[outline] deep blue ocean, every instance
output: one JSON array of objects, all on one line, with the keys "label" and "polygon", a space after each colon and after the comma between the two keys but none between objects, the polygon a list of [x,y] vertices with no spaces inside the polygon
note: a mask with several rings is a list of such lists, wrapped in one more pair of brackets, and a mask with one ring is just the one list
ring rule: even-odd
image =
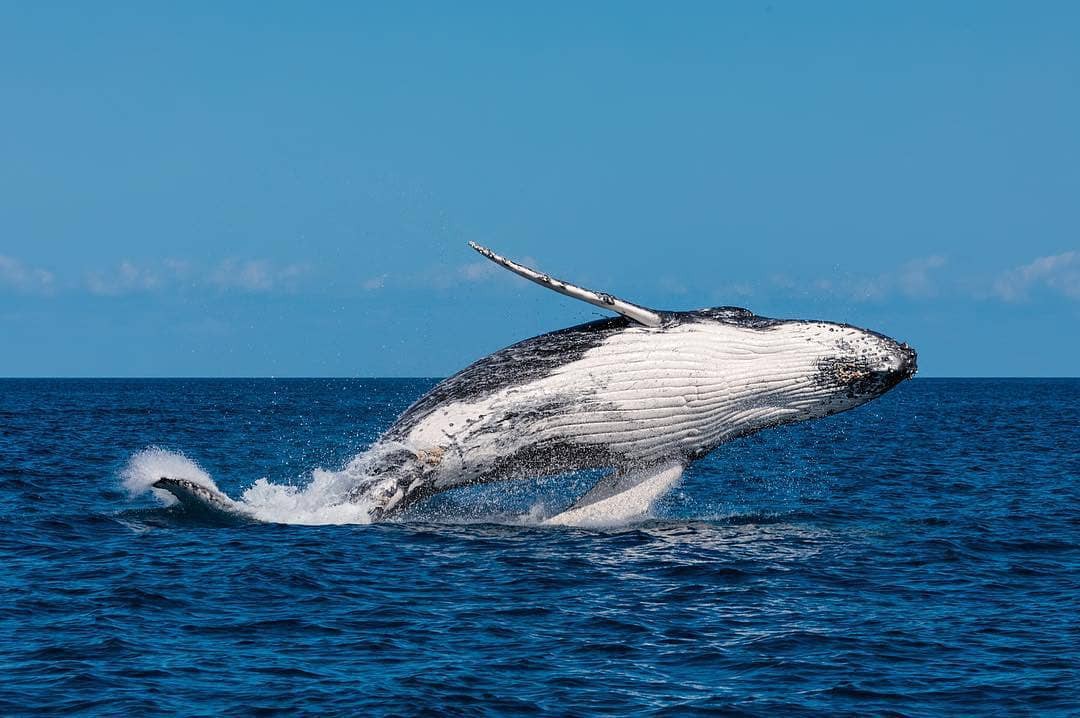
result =
[{"label": "deep blue ocean", "polygon": [[133,457],[150,446],[183,453],[235,497],[260,479],[303,487],[316,469],[338,469],[367,446],[433,380],[237,380],[0,380],[0,714],[90,715],[737,715],[1079,715],[1080,692],[1080,380],[914,380],[854,412],[743,438],[696,464],[644,523],[600,530],[540,527],[532,517],[568,503],[589,484],[582,475],[464,490],[437,498],[406,522],[376,525],[297,525],[214,522],[124,491],[120,476]]}]

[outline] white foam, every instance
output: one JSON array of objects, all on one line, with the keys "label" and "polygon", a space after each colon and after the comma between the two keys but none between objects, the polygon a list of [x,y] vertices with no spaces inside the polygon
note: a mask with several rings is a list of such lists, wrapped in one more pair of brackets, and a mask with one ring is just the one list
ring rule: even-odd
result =
[{"label": "white foam", "polygon": [[150,491],[160,500],[168,506],[177,501],[169,492],[155,488],[151,485],[162,477],[182,478],[212,489],[217,488],[209,475],[193,461],[180,452],[169,451],[158,447],[149,447],[133,455],[120,474],[123,486],[133,497]]},{"label": "white foam", "polygon": [[[348,491],[369,476],[364,470],[369,464],[370,458],[361,453],[342,471],[315,470],[307,484],[303,487],[271,483],[264,477],[245,490],[237,503],[237,510],[265,522],[308,525],[369,523],[371,503],[361,501],[346,501]],[[150,492],[167,506],[177,501],[169,491],[153,487],[153,483],[163,477],[188,480],[216,492],[221,491],[209,474],[184,454],[152,446],[133,455],[120,474],[124,488],[133,496]]]},{"label": "white foam", "polygon": [[338,472],[316,469],[307,485],[302,487],[270,483],[264,478],[258,480],[243,493],[240,501],[250,507],[255,517],[263,521],[279,523],[313,525],[371,523],[370,510],[374,504],[363,500],[347,501],[346,496],[348,489],[356,484],[357,478],[347,470]]},{"label": "white foam", "polygon": [[[372,466],[386,453],[398,450],[397,446],[382,445],[354,457],[344,469],[337,471],[315,469],[304,485],[275,484],[264,478],[257,479],[235,502],[235,511],[264,522],[287,524],[316,525],[369,524],[373,502],[349,496],[352,490],[360,484],[373,484]],[[484,521],[517,525],[548,525],[606,527],[640,520],[647,515],[655,499],[677,481],[682,472],[680,468],[663,472],[631,490],[585,507],[548,517],[542,504],[535,504],[526,515],[485,517]],[[215,492],[222,492],[210,475],[195,462],[180,452],[151,447],[133,455],[120,474],[124,486],[132,496],[150,492],[164,504],[171,505],[177,501],[172,494],[151,484],[163,477],[189,480]]]}]

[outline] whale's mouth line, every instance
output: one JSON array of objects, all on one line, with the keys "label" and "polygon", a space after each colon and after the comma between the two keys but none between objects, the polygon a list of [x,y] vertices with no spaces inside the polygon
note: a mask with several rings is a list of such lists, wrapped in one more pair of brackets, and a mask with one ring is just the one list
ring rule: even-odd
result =
[{"label": "whale's mouth line", "polygon": [[820,360],[818,364],[818,382],[825,387],[831,386],[843,388],[850,399],[869,401],[885,393],[902,382],[915,376],[918,370],[917,361],[917,352],[906,343],[894,343],[888,362],[894,365],[886,368],[871,365],[865,359],[859,358],[833,357]]},{"label": "whale's mouth line", "polygon": [[887,392],[904,381],[913,377],[917,370],[914,366],[890,370],[870,369],[845,362],[824,361],[819,366],[819,383],[826,387],[831,386],[841,388],[849,399],[869,401]]}]

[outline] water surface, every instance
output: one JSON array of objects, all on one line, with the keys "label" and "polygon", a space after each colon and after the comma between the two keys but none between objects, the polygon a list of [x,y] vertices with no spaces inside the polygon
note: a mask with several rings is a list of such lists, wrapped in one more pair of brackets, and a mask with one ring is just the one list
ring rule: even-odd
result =
[{"label": "water surface", "polygon": [[119,473],[135,453],[151,445],[186,454],[235,497],[260,478],[303,486],[316,468],[341,468],[432,383],[428,380],[0,380],[0,714],[73,713],[490,715],[887,714],[1077,714],[1080,694],[1080,380],[916,380],[851,413],[743,438],[694,466],[646,523],[601,530],[539,527],[537,521],[588,488],[587,476],[469,490],[439,498],[408,523],[373,525],[208,524],[121,490]]}]

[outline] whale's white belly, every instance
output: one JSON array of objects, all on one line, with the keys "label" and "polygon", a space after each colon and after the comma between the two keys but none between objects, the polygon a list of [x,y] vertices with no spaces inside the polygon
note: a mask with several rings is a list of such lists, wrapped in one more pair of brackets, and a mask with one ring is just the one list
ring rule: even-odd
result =
[{"label": "whale's white belly", "polygon": [[[816,389],[797,351],[792,359],[792,340],[770,342],[772,335],[762,333],[752,344],[742,333],[718,325],[690,324],[665,330],[631,327],[615,333],[574,361],[558,366],[543,376],[526,383],[506,386],[486,395],[444,403],[409,429],[403,442],[439,475],[434,478],[442,487],[474,480],[505,457],[521,454],[534,448],[550,446],[554,452],[578,449],[595,449],[598,464],[623,466],[658,462],[703,452],[757,425],[775,423],[799,412],[789,401],[793,392],[805,391],[807,406],[815,400]],[[772,392],[782,389],[788,398],[788,405],[778,410],[767,400]],[[774,357],[769,372],[761,372],[762,362]],[[543,473],[542,465],[532,473]]]}]

